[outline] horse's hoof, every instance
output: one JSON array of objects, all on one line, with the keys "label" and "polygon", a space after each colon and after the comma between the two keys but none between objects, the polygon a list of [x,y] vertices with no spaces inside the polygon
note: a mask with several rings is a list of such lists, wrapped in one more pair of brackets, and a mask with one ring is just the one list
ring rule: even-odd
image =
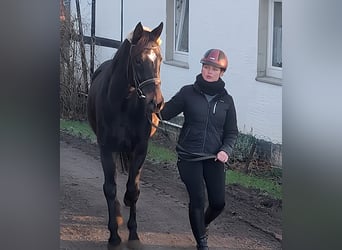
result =
[{"label": "horse's hoof", "polygon": [[139,250],[143,249],[143,245],[141,244],[140,240],[128,240],[127,243],[127,247],[130,248],[128,249]]},{"label": "horse's hoof", "polygon": [[128,241],[139,241],[140,240],[138,235],[137,232],[132,232],[130,233],[129,234]]},{"label": "horse's hoof", "polygon": [[111,239],[111,237],[108,241],[108,245],[107,243],[108,250],[113,250],[122,249],[120,248],[121,242],[121,238],[119,237],[120,238],[115,238]]},{"label": "horse's hoof", "polygon": [[111,243],[108,243],[107,246],[107,250],[123,250],[124,249],[122,244],[120,242],[119,245],[115,245]]},{"label": "horse's hoof", "polygon": [[122,216],[117,216],[116,219],[118,226],[119,226],[123,225],[124,221]]}]

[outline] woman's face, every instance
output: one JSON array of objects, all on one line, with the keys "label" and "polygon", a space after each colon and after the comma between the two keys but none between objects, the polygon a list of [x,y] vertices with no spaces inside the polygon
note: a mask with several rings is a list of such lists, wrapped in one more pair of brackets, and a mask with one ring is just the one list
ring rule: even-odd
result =
[{"label": "woman's face", "polygon": [[217,67],[205,64],[203,64],[202,67],[201,72],[203,79],[207,81],[208,82],[213,82],[217,81],[220,77],[222,77],[224,72],[219,68]]}]

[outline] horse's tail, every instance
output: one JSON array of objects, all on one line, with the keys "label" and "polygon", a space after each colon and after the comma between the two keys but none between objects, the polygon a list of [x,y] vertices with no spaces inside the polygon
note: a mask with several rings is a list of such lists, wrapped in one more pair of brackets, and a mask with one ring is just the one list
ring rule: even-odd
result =
[{"label": "horse's tail", "polygon": [[123,152],[119,152],[121,153],[117,153],[119,154],[118,161],[118,166],[120,166],[120,168],[121,172],[127,174],[129,168],[128,163],[129,163],[129,159],[127,153]]}]

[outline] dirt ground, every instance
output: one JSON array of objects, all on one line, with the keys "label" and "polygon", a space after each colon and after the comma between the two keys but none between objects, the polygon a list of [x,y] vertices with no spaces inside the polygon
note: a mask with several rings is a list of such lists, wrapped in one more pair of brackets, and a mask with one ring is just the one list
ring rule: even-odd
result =
[{"label": "dirt ground", "polygon": [[[107,208],[104,196],[102,191],[103,175],[97,146],[86,140],[71,136],[61,132],[60,143],[60,249],[67,250],[94,250],[107,249],[107,240],[109,235],[107,229]],[[140,185],[141,193],[137,205],[137,215],[138,231],[141,242],[139,249],[196,249],[188,220],[187,209],[188,198],[184,187],[178,175],[176,166],[146,161],[142,172]],[[226,207],[224,212],[210,225],[209,246],[211,250],[232,249],[281,249],[282,236],[281,217],[282,203],[255,190],[244,188],[237,185],[226,185]],[[118,229],[123,241],[119,249],[131,249],[134,248],[127,243],[128,233],[126,225],[130,209],[122,205],[122,211],[125,223]],[[120,173],[117,180],[119,201],[122,201],[127,175]]]}]

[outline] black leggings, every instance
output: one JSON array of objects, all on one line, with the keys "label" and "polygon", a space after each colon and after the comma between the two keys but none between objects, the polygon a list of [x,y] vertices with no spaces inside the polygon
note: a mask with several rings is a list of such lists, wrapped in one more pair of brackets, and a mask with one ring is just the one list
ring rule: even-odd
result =
[{"label": "black leggings", "polygon": [[[180,176],[186,187],[189,195],[189,217],[192,230],[196,240],[205,234],[205,227],[221,213],[225,206],[225,179],[224,164],[218,161],[210,160],[190,162],[179,159],[177,163]],[[206,184],[209,205],[205,213],[204,211],[205,201],[205,186]]]}]

